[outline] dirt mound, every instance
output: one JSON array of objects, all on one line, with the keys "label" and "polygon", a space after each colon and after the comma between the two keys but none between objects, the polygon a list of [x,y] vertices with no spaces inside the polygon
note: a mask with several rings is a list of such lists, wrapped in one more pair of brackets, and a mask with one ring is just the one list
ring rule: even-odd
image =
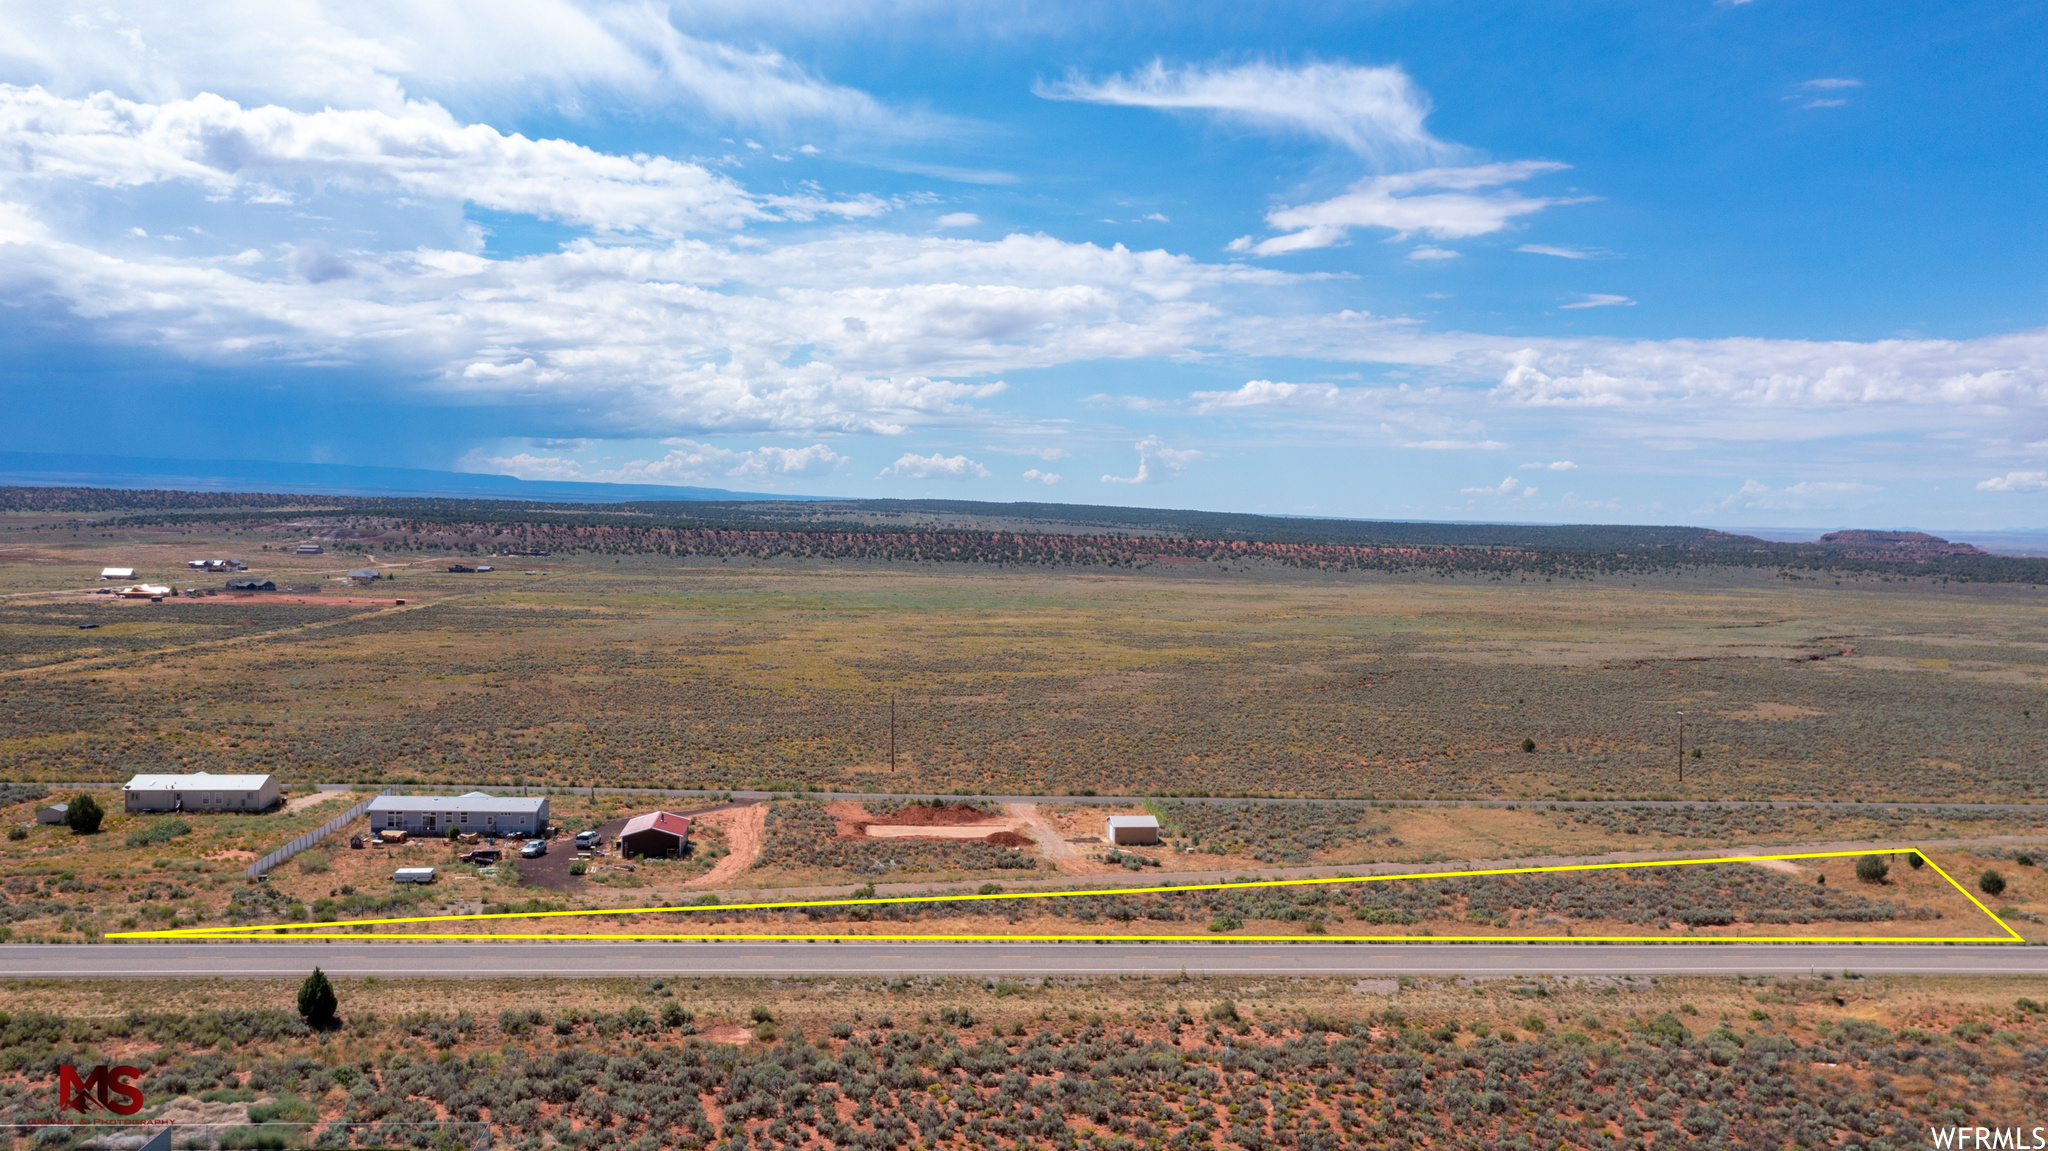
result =
[{"label": "dirt mound", "polygon": [[942,806],[911,804],[889,815],[871,817],[871,823],[899,826],[961,826],[994,821],[1001,817],[997,814],[963,803],[956,803]]},{"label": "dirt mound", "polygon": [[985,842],[998,846],[1016,848],[1028,846],[1034,842],[1031,838],[1014,831],[1005,830],[996,832],[985,837]]}]

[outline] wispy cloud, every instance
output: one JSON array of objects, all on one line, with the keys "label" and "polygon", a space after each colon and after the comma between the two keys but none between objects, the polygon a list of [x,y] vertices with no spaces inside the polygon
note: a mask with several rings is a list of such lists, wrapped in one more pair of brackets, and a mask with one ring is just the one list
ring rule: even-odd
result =
[{"label": "wispy cloud", "polygon": [[1462,254],[1457,251],[1431,245],[1423,245],[1417,247],[1409,252],[1406,258],[1411,261],[1426,261],[1449,260],[1461,258]]},{"label": "wispy cloud", "polygon": [[1538,244],[1526,244],[1518,246],[1515,250],[1523,253],[1536,254],[1576,260],[1590,259],[1600,254],[1592,250],[1565,246]]},{"label": "wispy cloud", "polygon": [[1406,449],[1441,451],[1466,451],[1479,450],[1490,451],[1504,449],[1510,445],[1504,442],[1489,440],[1476,440],[1433,439],[1430,440],[1401,442],[1399,446]]},{"label": "wispy cloud", "polygon": [[1756,480],[1748,480],[1738,490],[1715,504],[1706,505],[1697,510],[1702,513],[1734,510],[1789,511],[1840,508],[1854,502],[1855,498],[1879,491],[1876,486],[1856,481],[1803,481],[1776,490]]},{"label": "wispy cloud", "polygon": [[1521,465],[1521,470],[1546,470],[1560,472],[1577,470],[1579,466],[1575,462],[1568,460],[1558,460],[1546,463],[1542,461],[1534,461]]},{"label": "wispy cloud", "polygon": [[1482,189],[1497,188],[1568,168],[1565,164],[1549,161],[1518,161],[1458,168],[1436,168],[1364,179],[1345,193],[1328,200],[1268,212],[1267,224],[1288,233],[1257,242],[1249,235],[1230,242],[1229,250],[1264,256],[1329,246],[1341,242],[1354,227],[1390,229],[1396,241],[1417,234],[1440,240],[1468,238],[1501,231],[1518,218],[1553,205],[1580,202],[1582,198],[1531,197],[1508,191],[1481,193]]},{"label": "wispy cloud", "polygon": [[1594,293],[1590,294],[1581,293],[1577,302],[1560,305],[1563,310],[1582,309],[1615,306],[1635,307],[1638,302],[1628,297],[1620,295]]},{"label": "wispy cloud", "polygon": [[[822,443],[798,448],[767,446],[742,451],[680,438],[662,441],[670,450],[659,459],[637,459],[613,466],[594,466],[570,457],[522,454],[495,456],[473,451],[461,461],[461,471],[512,475],[522,479],[670,485],[689,485],[728,479],[767,481],[788,478],[829,476],[846,458]],[[582,450],[591,444],[587,440],[541,441],[534,446]]]},{"label": "wispy cloud", "polygon": [[1158,60],[1134,73],[1092,80],[1074,73],[1059,81],[1037,83],[1033,92],[1044,98],[1159,109],[1208,112],[1255,126],[1317,136],[1338,144],[1383,167],[1445,159],[1462,151],[1434,137],[1425,125],[1431,102],[1401,68],[1325,63],[1289,68],[1264,63],[1170,68]]},{"label": "wispy cloud", "polygon": [[[1800,91],[1807,94],[1844,92],[1865,86],[1861,79],[1832,77],[1809,80],[1797,85]],[[1842,107],[1849,102],[1845,96],[1811,96],[1802,105],[1802,109]]]}]

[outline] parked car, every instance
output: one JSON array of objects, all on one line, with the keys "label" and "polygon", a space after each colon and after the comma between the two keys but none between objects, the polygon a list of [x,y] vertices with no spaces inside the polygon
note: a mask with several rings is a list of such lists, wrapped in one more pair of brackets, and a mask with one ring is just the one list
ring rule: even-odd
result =
[{"label": "parked car", "polygon": [[520,854],[522,858],[537,858],[546,854],[547,850],[547,845],[545,841],[536,839],[527,841],[520,847]]},{"label": "parked car", "polygon": [[504,853],[499,849],[494,847],[487,847],[477,849],[463,854],[458,857],[461,862],[479,865],[486,865],[495,864],[501,861]]},{"label": "parked car", "polygon": [[579,849],[589,849],[601,846],[603,842],[603,837],[600,831],[592,829],[579,832],[575,837],[575,846]]}]

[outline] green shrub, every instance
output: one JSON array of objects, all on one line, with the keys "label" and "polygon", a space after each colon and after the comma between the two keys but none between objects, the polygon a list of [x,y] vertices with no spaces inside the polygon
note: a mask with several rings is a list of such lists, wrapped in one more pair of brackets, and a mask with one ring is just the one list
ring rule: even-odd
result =
[{"label": "green shrub", "polygon": [[1889,870],[1888,864],[1881,856],[1873,854],[1860,857],[1855,866],[1855,874],[1860,881],[1872,884],[1882,884],[1888,876]]},{"label": "green shrub", "polygon": [[317,968],[302,982],[297,995],[298,1012],[308,1025],[316,1029],[325,1029],[334,1026],[339,1003],[331,982],[321,969]]},{"label": "green shrub", "polygon": [[2006,882],[2001,873],[1994,869],[1987,869],[1979,876],[1978,885],[1983,893],[1993,896],[2000,896],[2006,890]]},{"label": "green shrub", "polygon": [[1525,737],[1521,742],[1520,746],[1522,751],[1526,754],[1535,752],[1537,748],[1536,742],[1531,738]]},{"label": "green shrub", "polygon": [[154,846],[191,833],[192,827],[181,819],[159,819],[151,822],[148,827],[131,831],[126,838],[126,847]]},{"label": "green shrub", "polygon": [[98,833],[105,813],[91,796],[82,793],[69,800],[64,821],[74,834],[89,835]]}]

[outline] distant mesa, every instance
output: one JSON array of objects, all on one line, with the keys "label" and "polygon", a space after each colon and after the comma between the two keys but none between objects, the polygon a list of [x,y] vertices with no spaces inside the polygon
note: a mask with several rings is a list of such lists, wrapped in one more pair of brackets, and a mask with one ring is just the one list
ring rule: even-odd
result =
[{"label": "distant mesa", "polygon": [[1970,544],[1952,542],[1927,533],[1906,531],[1882,531],[1857,529],[1825,533],[1818,541],[1822,547],[1852,559],[1913,561],[1955,556],[1977,556],[1989,554]]}]

